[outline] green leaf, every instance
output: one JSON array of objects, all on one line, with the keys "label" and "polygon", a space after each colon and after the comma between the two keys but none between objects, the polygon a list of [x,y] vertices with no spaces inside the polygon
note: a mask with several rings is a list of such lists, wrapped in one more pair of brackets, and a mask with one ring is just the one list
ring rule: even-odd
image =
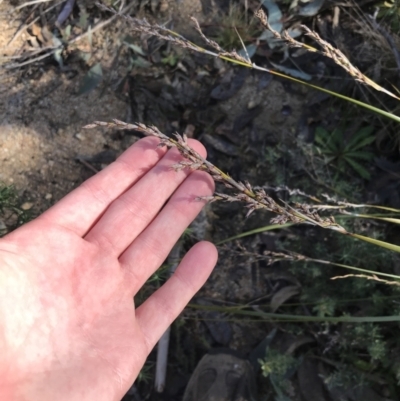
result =
[{"label": "green leaf", "polygon": [[270,26],[277,32],[281,32],[283,28],[282,17],[282,13],[278,5],[272,0],[263,0],[262,4],[268,11],[268,18]]},{"label": "green leaf", "polygon": [[246,46],[246,49],[242,49],[239,51],[238,52],[239,55],[245,58],[247,58],[247,56],[251,59],[255,54],[258,47],[256,44],[250,44]]},{"label": "green leaf", "polygon": [[368,237],[363,236],[358,234],[351,233],[347,233],[350,235],[355,238],[362,240],[387,249],[400,253],[400,246],[383,241]]},{"label": "green leaf", "polygon": [[101,81],[102,81],[103,75],[101,65],[102,64],[98,63],[93,66],[92,66],[83,79],[81,83],[80,87],[78,91],[78,95],[81,95],[89,92],[96,88]]},{"label": "green leaf", "polygon": [[88,19],[89,15],[86,11],[81,9],[81,13],[80,11],[78,26],[84,31],[87,29],[88,25]]},{"label": "green leaf", "polygon": [[359,217],[367,219],[375,219],[392,223],[400,225],[400,219],[398,218],[389,217],[379,216],[364,214],[355,214],[354,217]]},{"label": "green leaf", "polygon": [[284,224],[275,224],[262,227],[256,229],[241,233],[223,240],[215,244],[217,245],[217,246],[237,239],[253,235],[259,233],[274,230],[281,229],[293,226],[295,224],[293,223],[286,223]]},{"label": "green leaf", "polygon": [[341,322],[354,323],[379,322],[400,322],[400,315],[378,316],[364,316],[366,317],[344,315],[337,317],[324,317],[304,315],[297,315],[265,312],[261,311],[253,311],[243,310],[243,307],[235,307],[207,305],[188,304],[188,307],[195,309],[205,310],[220,311],[226,313],[248,316],[252,316],[256,318],[260,318],[263,320],[269,321],[273,320],[278,321],[314,322],[328,322],[337,323]]},{"label": "green leaf", "polygon": [[[373,131],[374,131],[374,127],[370,126],[369,126],[362,128],[353,135],[348,142],[346,148],[350,149],[360,141],[364,138],[370,137]],[[374,137],[375,139],[375,136],[371,136]]]},{"label": "green leaf", "polygon": [[350,158],[356,158],[368,161],[372,160],[374,158],[374,154],[372,152],[366,151],[352,151],[347,153],[346,152],[346,156]]},{"label": "green leaf", "polygon": [[364,147],[368,145],[369,145],[375,141],[375,136],[372,136],[365,138],[359,141],[358,141],[357,145],[353,146],[352,148],[348,147],[349,150],[353,150],[354,151]]},{"label": "green leaf", "polygon": [[148,68],[152,66],[152,64],[141,56],[138,56],[134,58],[131,58],[131,65],[140,68]]},{"label": "green leaf", "polygon": [[322,140],[327,141],[330,135],[329,132],[322,127],[320,126],[318,126],[315,131],[315,139],[319,141],[320,140]]},{"label": "green leaf", "polygon": [[336,154],[340,153],[340,146],[338,146],[338,144],[333,141],[330,141],[326,143],[326,144],[327,149],[334,155],[338,155]]},{"label": "green leaf", "polygon": [[124,42],[124,44],[128,46],[130,48],[136,53],[142,56],[145,56],[145,54],[143,50],[138,46],[132,43]]},{"label": "green leaf", "polygon": [[326,141],[320,136],[316,136],[315,139],[316,144],[322,147],[326,147]]},{"label": "green leaf", "polygon": [[368,180],[369,178],[370,180],[370,174],[364,167],[354,160],[350,158],[346,157],[345,156],[345,161],[363,178]]},{"label": "green leaf", "polygon": [[361,136],[366,137],[370,136],[374,131],[375,128],[372,126],[362,127],[357,133],[357,136]]},{"label": "green leaf", "polygon": [[130,48],[137,54],[141,55],[142,56],[146,56],[146,55],[142,48],[134,43],[137,41],[132,36],[128,35],[124,38],[123,43],[124,44]]},{"label": "green leaf", "polygon": [[336,156],[332,156],[332,153],[330,152],[326,152],[326,153],[328,157],[326,161],[325,162],[326,165],[328,165],[332,163],[336,158]]},{"label": "green leaf", "polygon": [[331,140],[336,144],[338,148],[342,148],[343,142],[343,132],[341,128],[337,127],[333,130],[333,131],[331,135]]},{"label": "green leaf", "polygon": [[71,29],[72,29],[71,25],[69,25],[64,29],[63,33],[61,30],[63,37],[63,39],[66,41],[68,41],[71,35]]},{"label": "green leaf", "polygon": [[299,78],[306,81],[310,81],[312,78],[312,76],[302,71],[296,69],[285,67],[279,64],[274,63],[270,61],[271,65],[276,69],[290,76],[292,76],[296,78]]}]

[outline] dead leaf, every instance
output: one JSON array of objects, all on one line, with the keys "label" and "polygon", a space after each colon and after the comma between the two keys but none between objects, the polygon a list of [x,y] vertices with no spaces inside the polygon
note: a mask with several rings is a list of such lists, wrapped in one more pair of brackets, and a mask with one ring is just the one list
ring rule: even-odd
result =
[{"label": "dead leaf", "polygon": [[274,312],[285,302],[292,297],[300,293],[300,288],[297,286],[287,286],[285,287],[284,287],[274,294],[272,298],[270,303],[271,311]]}]

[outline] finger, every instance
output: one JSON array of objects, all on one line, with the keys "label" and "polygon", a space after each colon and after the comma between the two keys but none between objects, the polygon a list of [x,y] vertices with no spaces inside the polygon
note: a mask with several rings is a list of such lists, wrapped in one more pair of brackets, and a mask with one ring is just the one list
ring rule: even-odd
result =
[{"label": "finger", "polygon": [[166,148],[156,148],[159,142],[158,138],[148,137],[138,141],[121,155],[116,161],[97,174],[86,181],[51,208],[39,217],[69,229],[77,233],[78,235],[83,236],[105,211],[112,201],[116,199],[134,184],[152,168],[163,156],[166,152]]},{"label": "finger", "polygon": [[181,312],[190,300],[206,281],[216,263],[218,255],[215,246],[207,242],[201,242],[194,246],[183,259],[179,266],[171,278],[159,289],[136,310],[136,318],[146,340],[148,346],[148,350],[152,349],[161,336]]},{"label": "finger", "polygon": [[[130,189],[113,202],[104,214],[96,224],[89,232],[85,238],[88,241],[96,244],[106,251],[118,256],[122,253],[143,230],[148,226],[158,213],[168,199],[191,172],[188,168],[177,172],[170,167],[183,159],[178,150],[175,148],[169,150],[165,156],[138,182]],[[197,141],[191,141],[190,145],[200,153],[204,155],[205,151],[204,147]]]},{"label": "finger", "polygon": [[207,196],[213,193],[214,189],[214,183],[211,177],[205,172],[195,171],[191,175],[177,190],[163,209],[150,225],[138,237],[120,257],[120,262],[123,269],[125,269],[126,275],[125,282],[130,283],[134,295],[140,289],[145,282],[164,261],[173,247],[184,231],[199,213],[204,205],[205,202],[195,199],[200,196]]}]

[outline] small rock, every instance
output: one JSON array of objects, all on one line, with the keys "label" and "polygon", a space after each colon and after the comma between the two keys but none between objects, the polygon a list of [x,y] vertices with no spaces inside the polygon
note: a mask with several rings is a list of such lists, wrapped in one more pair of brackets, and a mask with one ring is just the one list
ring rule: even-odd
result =
[{"label": "small rock", "polygon": [[189,138],[193,138],[194,137],[195,127],[194,125],[190,124],[188,124],[185,129],[184,134],[185,135]]},{"label": "small rock", "polygon": [[6,225],[3,220],[0,220],[0,236],[6,235],[8,231],[8,229]]},{"label": "small rock", "polygon": [[169,7],[168,1],[166,0],[161,0],[160,5],[160,12],[163,13],[167,11]]},{"label": "small rock", "polygon": [[79,133],[78,132],[75,136],[76,138],[82,141],[86,138],[85,137],[83,134]]},{"label": "small rock", "polygon": [[256,100],[250,100],[247,105],[247,109],[253,109],[259,105],[259,102]]},{"label": "small rock", "polygon": [[22,204],[21,209],[25,211],[29,210],[33,207],[33,203],[31,202],[26,202]]},{"label": "small rock", "polygon": [[52,199],[52,194],[51,193],[47,193],[45,196],[45,199],[48,200]]}]

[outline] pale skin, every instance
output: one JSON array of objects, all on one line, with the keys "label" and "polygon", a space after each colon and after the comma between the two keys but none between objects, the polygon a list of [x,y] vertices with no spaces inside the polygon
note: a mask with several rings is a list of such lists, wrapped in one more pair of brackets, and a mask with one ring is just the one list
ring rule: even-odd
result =
[{"label": "pale skin", "polygon": [[[146,281],[163,262],[180,236],[205,204],[195,197],[212,195],[214,187],[211,177],[204,172],[174,171],[170,166],[182,159],[176,149],[157,148],[158,138],[144,138],[133,145],[115,162],[87,181],[35,220],[14,231],[0,240],[0,399],[10,401],[75,401],[119,401],[135,380],[148,355],[160,337],[206,280],[217,261],[216,247],[207,242],[199,242],[184,257],[174,275],[136,310],[132,299]],[[205,149],[196,141],[189,141],[190,145],[205,157]]]}]

